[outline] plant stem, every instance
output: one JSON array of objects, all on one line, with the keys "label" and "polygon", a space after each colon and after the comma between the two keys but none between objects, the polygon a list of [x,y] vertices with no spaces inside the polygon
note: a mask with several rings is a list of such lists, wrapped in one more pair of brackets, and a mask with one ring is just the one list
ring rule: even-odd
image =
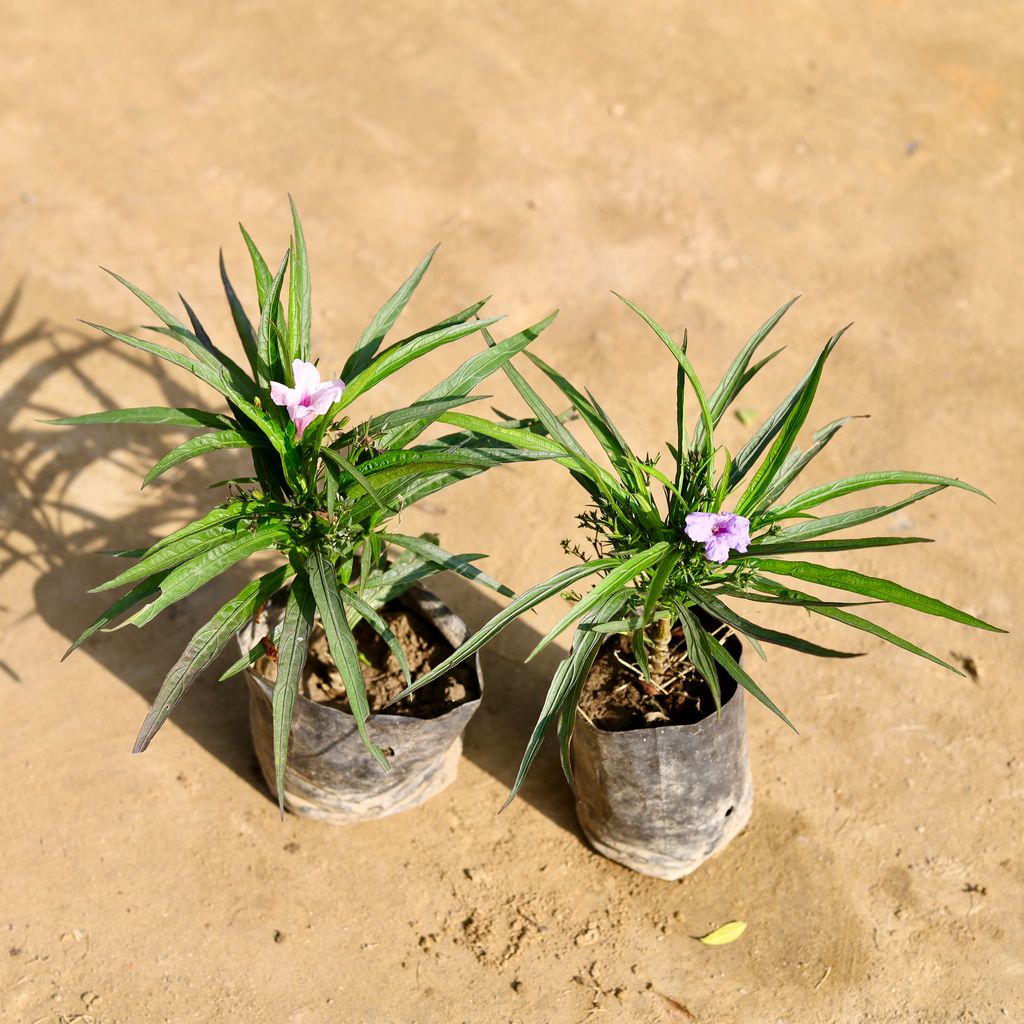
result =
[{"label": "plant stem", "polygon": [[672,621],[667,616],[656,620],[653,627],[653,647],[649,664],[652,681],[656,684],[661,684],[668,666],[669,648],[672,629]]}]

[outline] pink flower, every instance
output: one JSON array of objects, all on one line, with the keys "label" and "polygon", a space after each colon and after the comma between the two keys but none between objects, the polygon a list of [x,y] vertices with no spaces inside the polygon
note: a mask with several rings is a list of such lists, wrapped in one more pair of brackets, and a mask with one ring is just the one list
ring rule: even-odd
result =
[{"label": "pink flower", "polygon": [[736,514],[696,512],[687,514],[685,532],[692,541],[705,542],[705,551],[707,559],[721,564],[728,560],[730,548],[744,554],[750,542],[749,527],[749,519]]},{"label": "pink flower", "polygon": [[289,416],[296,428],[296,439],[300,441],[305,430],[313,420],[325,414],[341,397],[345,384],[340,380],[321,381],[320,374],[315,364],[294,359],[292,366],[295,385],[293,388],[276,381],[270,381],[271,400],[277,405],[286,407]]}]

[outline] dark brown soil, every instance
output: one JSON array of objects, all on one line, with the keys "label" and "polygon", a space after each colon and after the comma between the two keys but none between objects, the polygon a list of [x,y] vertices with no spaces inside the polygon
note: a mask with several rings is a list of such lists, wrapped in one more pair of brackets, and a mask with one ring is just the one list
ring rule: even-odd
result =
[{"label": "dark brown soil", "polygon": [[[479,697],[479,689],[471,663],[465,663],[390,707],[383,706],[404,689],[406,684],[397,661],[385,643],[364,621],[353,630],[361,656],[361,668],[371,712],[422,718],[438,717],[458,705]],[[453,647],[433,624],[422,616],[395,601],[380,610],[381,616],[395,635],[404,650],[413,682],[454,652]],[[309,653],[299,691],[306,698],[351,712],[344,683],[330,653],[324,629],[317,620],[310,638]],[[266,658],[255,667],[272,681],[276,676],[276,667]]]},{"label": "dark brown soil", "polygon": [[[660,692],[648,693],[627,639],[613,638],[604,644],[591,670],[580,697],[579,709],[596,727],[608,731],[621,731],[671,725],[693,724],[714,713],[716,706],[711,690],[686,657],[686,646],[680,629],[673,632],[670,654],[671,671],[659,685]],[[736,687],[732,680],[719,678],[721,700],[727,700]]]}]

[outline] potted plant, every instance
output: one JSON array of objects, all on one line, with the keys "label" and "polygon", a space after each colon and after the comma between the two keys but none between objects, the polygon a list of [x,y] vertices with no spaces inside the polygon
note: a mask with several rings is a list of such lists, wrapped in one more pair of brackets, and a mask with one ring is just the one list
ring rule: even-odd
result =
[{"label": "potted plant", "polygon": [[[775,644],[827,659],[854,656],[757,624],[735,609],[734,601],[794,606],[868,633],[955,672],[951,665],[854,611],[851,603],[892,603],[982,629],[1000,630],[976,617],[890,581],[814,562],[816,554],[917,543],[925,538],[897,536],[831,537],[884,517],[950,486],[983,493],[959,480],[928,473],[896,471],[860,473],[786,497],[804,469],[851,417],[845,417],[818,430],[806,452],[796,447],[827,359],[846,329],[832,336],[809,371],[734,456],[716,443],[715,428],[745,386],[777,352],[755,361],[761,345],[792,303],[785,305],[750,338],[713,392],[703,386],[688,357],[686,334],[678,344],[654,319],[627,300],[622,300],[651,327],[676,362],[675,436],[668,470],[633,451],[596,400],[531,353],[526,354],[556,385],[602,448],[610,469],[586,451],[512,365],[503,368],[536,416],[534,427],[561,449],[560,460],[584,489],[591,505],[577,517],[589,537],[589,549],[562,542],[581,561],[524,592],[496,615],[456,652],[412,685],[424,686],[476,652],[520,614],[561,593],[574,603],[535,647],[532,656],[575,624],[568,656],[558,665],[508,800],[514,798],[549,729],[556,728],[564,773],[576,792],[578,818],[597,850],[637,871],[671,880],[689,873],[737,834],[751,817],[752,797],[742,701],[744,689],[789,724],[789,720],[750,676],[741,656],[741,640],[764,658],[763,644]],[[869,488],[900,483],[925,486],[896,503],[829,513],[822,505]],[[447,421],[502,440],[506,429],[454,411]],[[808,583],[867,601],[826,599],[795,588]],[[689,390],[696,401],[695,423],[687,429],[684,397]],[[569,589],[594,576],[598,581],[582,597]]]},{"label": "potted plant", "polygon": [[[275,274],[242,228],[255,273],[260,318],[249,321],[221,263],[223,285],[250,372],[216,346],[186,302],[190,327],[132,284],[117,276],[162,322],[153,330],[184,347],[185,351],[90,323],[109,336],[187,370],[223,396],[227,411],[214,413],[190,408],[127,408],[47,421],[58,424],[159,424],[201,430],[156,462],[143,486],[185,461],[219,449],[249,449],[253,475],[219,482],[228,491],[204,516],[144,549],[113,552],[135,563],[95,589],[131,588],[84,630],[67,654],[99,630],[143,625],[252,555],[270,556],[279,563],[248,583],[197,631],[167,675],[134,745],[141,753],[203,670],[241,633],[244,655],[226,674],[248,670],[254,739],[262,770],[284,808],[337,821],[380,816],[420,803],[454,778],[461,732],[479,701],[481,681],[471,670],[425,699],[406,699],[371,724],[370,712],[460,644],[466,633],[464,623],[419,584],[434,573],[451,570],[508,595],[512,593],[473,564],[482,555],[448,553],[430,536],[412,537],[390,529],[396,515],[415,501],[493,466],[560,454],[559,447],[527,430],[502,428],[499,440],[470,429],[423,441],[423,434],[446,412],[479,399],[473,389],[537,337],[555,315],[476,354],[410,404],[352,423],[348,407],[398,370],[436,348],[485,329],[500,318],[478,318],[482,301],[384,348],[383,341],[431,263],[432,251],[374,316],[336,377],[322,374],[311,352],[310,276],[302,226],[292,203],[294,237]],[[352,763],[352,747],[373,755]]]}]

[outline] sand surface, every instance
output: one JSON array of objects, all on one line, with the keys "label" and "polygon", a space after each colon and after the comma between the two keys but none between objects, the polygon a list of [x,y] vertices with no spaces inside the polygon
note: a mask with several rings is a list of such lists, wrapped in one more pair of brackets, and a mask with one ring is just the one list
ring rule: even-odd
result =
[{"label": "sand surface", "polygon": [[[168,665],[240,573],[146,630],[109,633],[60,666],[65,645],[105,604],[84,592],[110,572],[97,550],[142,544],[204,504],[206,481],[230,475],[237,458],[183,467],[140,494],[140,475],[179,439],[172,430],[56,430],[36,418],[121,405],[210,403],[194,382],[81,327],[78,316],[131,330],[150,316],[96,266],[111,266],[170,303],[180,289],[221,339],[231,330],[215,269],[219,245],[250,302],[238,219],[274,254],[288,244],[287,191],[301,204],[313,260],[314,344],[327,363],[339,364],[371,313],[436,240],[443,248],[404,324],[423,326],[490,292],[512,331],[560,305],[563,313],[536,350],[591,386],[639,449],[655,451],[670,433],[671,369],[658,343],[609,293],[615,287],[690,337],[691,356],[712,380],[751,331],[786,298],[804,296],[777,331],[786,349],[744,404],[764,416],[841,324],[857,321],[831,362],[812,421],[863,413],[808,471],[812,483],[868,468],[922,469],[965,476],[998,502],[946,491],[886,525],[938,543],[842,559],[842,564],[894,577],[1015,631],[1021,613],[1021,454],[1022,20],[1014,2],[425,4],[6,2],[0,67],[0,780],[0,1019],[6,1024],[677,1022],[764,1024],[1024,1021],[1020,642],[894,611],[884,622],[973,670],[962,680],[905,654],[812,622],[809,637],[870,652],[852,663],[820,662],[775,650],[757,677],[800,727],[796,737],[755,706],[749,720],[757,799],[752,824],[720,857],[680,884],[641,878],[593,854],[582,839],[552,751],[547,751],[512,809],[497,817],[558,651],[524,668],[520,659],[562,610],[552,604],[489,648],[485,705],[470,727],[458,783],[416,813],[342,830],[278,815],[256,774],[242,684],[197,686],[145,756],[130,756],[133,737]],[[518,589],[566,564],[557,542],[571,533],[581,494],[557,468],[530,465],[491,473],[406,514],[405,531],[436,530],[452,549],[491,552],[486,568]],[[380,409],[408,400],[477,345],[471,340],[390,381],[374,398]],[[438,589],[476,626],[496,607],[481,591],[444,580]],[[750,922],[735,945],[707,949],[692,938],[731,918]],[[495,403],[515,407],[507,386],[494,382]]]}]

